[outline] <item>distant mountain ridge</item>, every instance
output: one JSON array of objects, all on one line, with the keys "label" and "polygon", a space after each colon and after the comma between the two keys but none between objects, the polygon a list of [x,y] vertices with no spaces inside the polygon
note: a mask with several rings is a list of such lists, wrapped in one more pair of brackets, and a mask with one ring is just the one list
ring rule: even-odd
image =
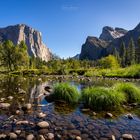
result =
[{"label": "distant mountain ridge", "polygon": [[38,57],[43,60],[47,62],[48,61],[51,59],[51,53],[50,51],[42,41],[41,33],[38,31],[24,24],[16,24],[18,25],[9,26],[4,28],[0,28],[0,42],[6,41],[7,40],[11,40],[15,45],[21,43],[19,42],[24,41],[26,44],[28,48],[28,54],[31,56]]},{"label": "distant mountain ridge", "polygon": [[115,29],[111,27],[107,26],[103,27],[102,33],[101,34],[99,38],[97,37],[87,37],[86,41],[82,46],[80,55],[80,59],[84,59],[95,60],[100,59],[102,57],[112,53],[115,47],[118,51],[120,50],[120,46],[122,42],[124,42],[127,48],[129,42],[132,37],[133,39],[136,47],[137,45],[137,41],[140,36],[140,23],[132,30],[128,31],[122,28],[115,28]]}]

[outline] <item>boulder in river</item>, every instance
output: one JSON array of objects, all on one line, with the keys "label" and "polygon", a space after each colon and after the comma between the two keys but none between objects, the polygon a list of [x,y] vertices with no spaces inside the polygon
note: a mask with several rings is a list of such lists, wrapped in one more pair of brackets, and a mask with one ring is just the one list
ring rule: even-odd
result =
[{"label": "boulder in river", "polygon": [[43,118],[46,117],[46,114],[41,112],[42,113],[38,113],[37,117],[39,118]]},{"label": "boulder in river", "polygon": [[48,93],[52,92],[52,87],[49,85],[47,85],[47,87],[46,85],[44,89],[48,92],[50,92]]},{"label": "boulder in river", "polygon": [[13,100],[13,96],[9,96],[7,97],[9,100]]},{"label": "boulder in river", "polygon": [[109,113],[106,113],[105,117],[108,118],[113,118],[113,114],[112,114],[108,112]]},{"label": "boulder in river", "polygon": [[81,140],[83,139],[79,136],[76,136],[75,140]]},{"label": "boulder in river", "polygon": [[31,110],[32,106],[30,103],[28,103],[26,104],[22,107],[23,112],[24,111],[26,111]]},{"label": "boulder in river", "polygon": [[127,118],[130,119],[134,119],[132,114],[127,114]]},{"label": "boulder in river", "polygon": [[6,134],[0,134],[0,139],[6,139],[7,135],[6,137]]},{"label": "boulder in river", "polygon": [[12,133],[9,133],[8,137],[9,135],[9,139],[13,139],[11,140],[17,139],[17,135],[15,133],[11,132]]},{"label": "boulder in river", "polygon": [[33,140],[34,139],[34,135],[33,134],[29,134],[28,136],[27,134],[26,140]]},{"label": "boulder in river", "polygon": [[49,123],[45,121],[41,121],[43,122],[40,122],[36,125],[40,128],[45,128],[49,127]]},{"label": "boulder in river", "polygon": [[18,135],[22,134],[21,133],[21,130],[17,130],[14,132]]},{"label": "boulder in river", "polygon": [[54,134],[52,133],[48,133],[47,136],[49,140],[55,139],[54,138]]},{"label": "boulder in river", "polygon": [[17,121],[16,124],[19,125],[25,125],[30,123],[26,120],[22,120],[24,121]]},{"label": "boulder in river", "polygon": [[133,138],[132,134],[123,134],[122,136],[123,140],[133,140]]},{"label": "boulder in river", "polygon": [[39,135],[39,140],[45,140],[45,139],[43,135]]},{"label": "boulder in river", "polygon": [[0,108],[4,109],[8,109],[10,106],[10,104],[8,103],[0,103]]}]

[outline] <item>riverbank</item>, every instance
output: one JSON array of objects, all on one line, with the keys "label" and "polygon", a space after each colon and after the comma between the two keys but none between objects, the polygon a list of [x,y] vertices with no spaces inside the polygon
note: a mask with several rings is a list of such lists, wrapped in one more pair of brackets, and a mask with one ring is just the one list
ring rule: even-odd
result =
[{"label": "riverbank", "polygon": [[7,72],[9,71],[4,71],[4,70],[0,72],[0,73],[5,75],[20,76],[39,76],[43,75],[48,76],[55,75],[59,75],[64,76],[62,75],[71,76],[77,77],[76,76],[90,77],[113,78],[117,80],[117,78],[134,79],[140,79],[140,65],[134,65],[129,67],[124,68],[110,69],[93,68],[85,69],[66,69],[62,71],[57,71],[49,69],[22,69],[17,71],[13,71]]}]

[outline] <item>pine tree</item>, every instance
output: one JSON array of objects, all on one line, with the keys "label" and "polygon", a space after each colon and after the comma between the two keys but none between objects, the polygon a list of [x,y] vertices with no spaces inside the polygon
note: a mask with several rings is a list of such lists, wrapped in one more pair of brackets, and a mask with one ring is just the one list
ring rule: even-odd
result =
[{"label": "pine tree", "polygon": [[120,58],[119,53],[115,47],[113,50],[113,57],[114,55],[117,60],[120,65],[120,60],[121,62]]},{"label": "pine tree", "polygon": [[140,63],[140,37],[139,37],[137,42],[136,55],[136,62],[139,63]]},{"label": "pine tree", "polygon": [[129,44],[128,43],[127,54],[128,64],[130,65],[135,64],[135,45],[133,40],[131,37]]},{"label": "pine tree", "polygon": [[120,47],[120,51],[121,63],[122,67],[125,67],[126,65],[126,51],[125,44],[126,43],[122,42]]}]

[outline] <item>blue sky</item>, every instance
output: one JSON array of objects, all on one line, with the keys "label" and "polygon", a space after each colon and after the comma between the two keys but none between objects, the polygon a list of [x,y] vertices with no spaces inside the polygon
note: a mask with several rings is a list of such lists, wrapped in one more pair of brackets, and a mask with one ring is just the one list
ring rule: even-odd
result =
[{"label": "blue sky", "polygon": [[38,30],[42,33],[43,40],[47,46],[51,49],[52,52],[62,57],[66,57],[73,56],[78,53],[79,53],[81,49],[81,45],[85,42],[87,36],[99,36],[102,30],[102,27],[107,25],[114,27],[122,27],[126,29],[133,29],[140,21],[140,0],[0,0],[1,4],[0,11],[0,27],[4,27],[8,25],[12,25],[20,23],[26,24]]}]

